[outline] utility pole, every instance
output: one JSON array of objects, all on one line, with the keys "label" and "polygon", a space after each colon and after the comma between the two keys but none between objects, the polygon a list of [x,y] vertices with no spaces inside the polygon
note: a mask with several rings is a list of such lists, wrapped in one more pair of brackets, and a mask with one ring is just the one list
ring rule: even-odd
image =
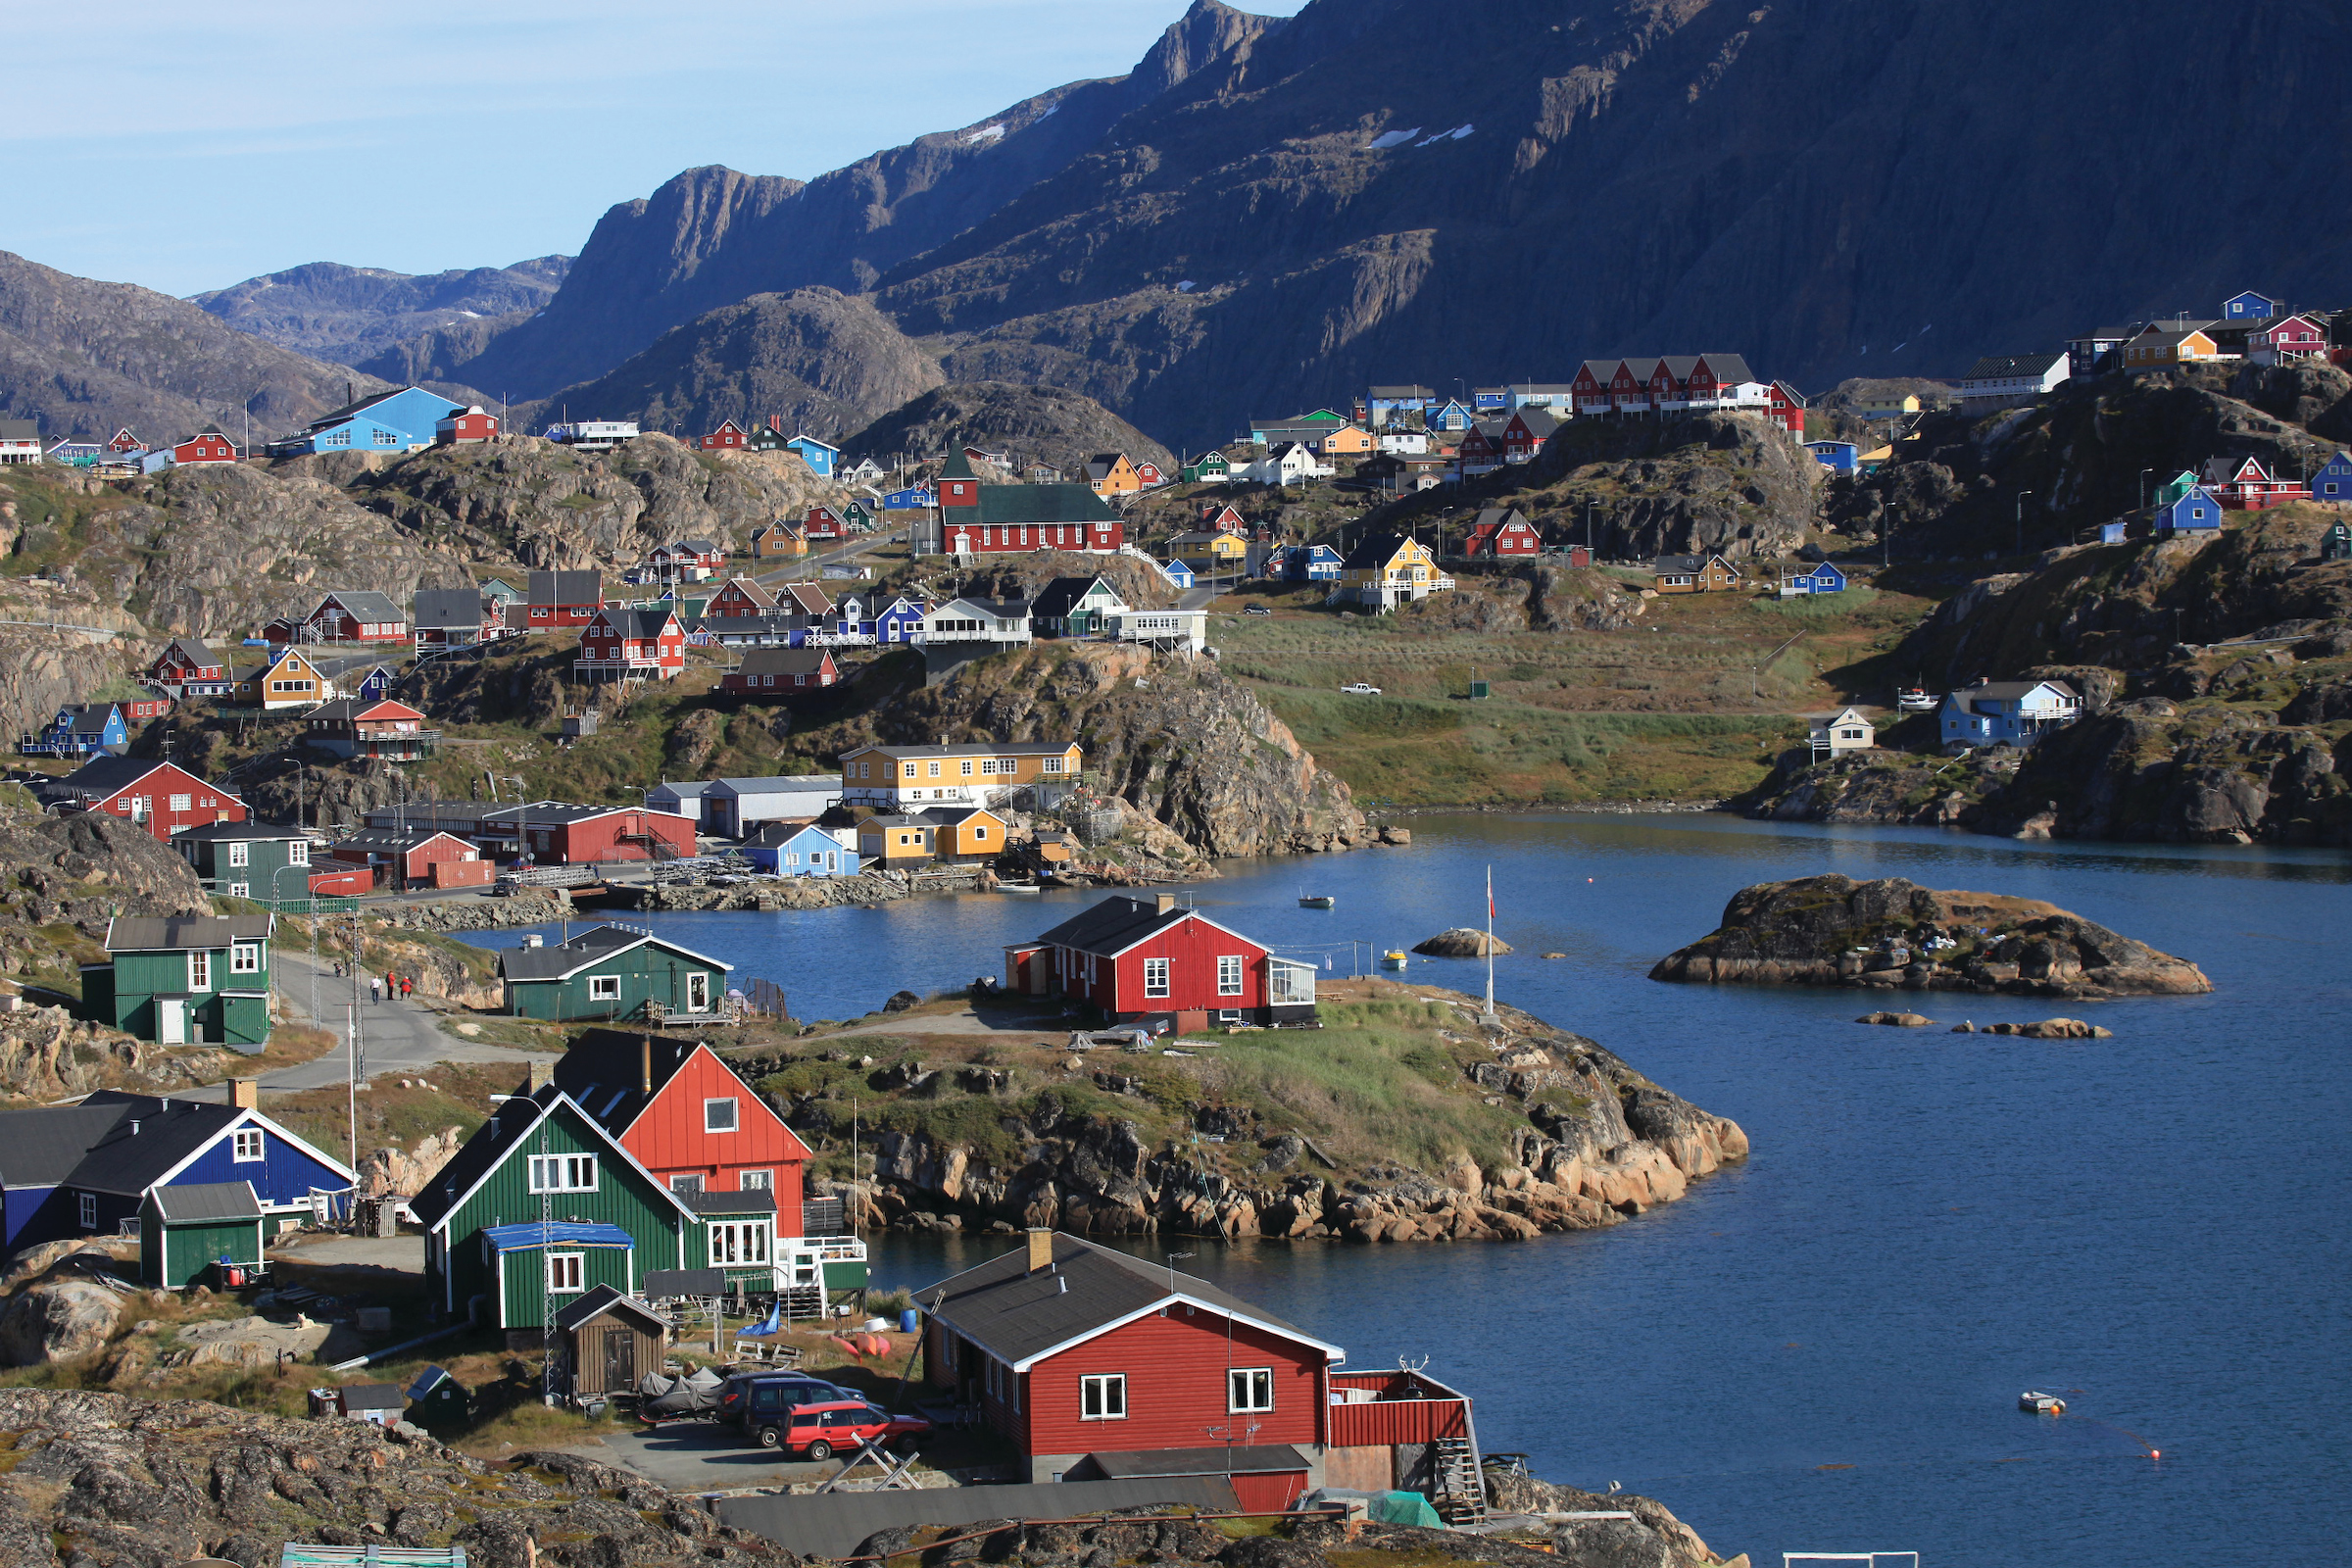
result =
[{"label": "utility pole", "polygon": [[2023,502],[2034,492],[2021,491],[2017,498],[2017,554],[2022,557],[2023,553]]}]

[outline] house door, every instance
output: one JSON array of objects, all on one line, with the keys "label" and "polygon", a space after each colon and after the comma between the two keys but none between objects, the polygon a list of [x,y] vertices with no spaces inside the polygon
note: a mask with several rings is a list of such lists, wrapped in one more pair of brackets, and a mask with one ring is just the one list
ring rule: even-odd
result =
[{"label": "house door", "polygon": [[179,1045],[187,1043],[186,1004],[183,998],[157,998],[156,1003],[159,1044]]},{"label": "house door", "polygon": [[609,1329],[604,1338],[604,1390],[610,1394],[633,1390],[637,1379],[636,1359],[636,1335],[623,1330]]},{"label": "house door", "polygon": [[710,1005],[710,977],[706,973],[695,972],[687,976],[687,1007],[690,1012],[708,1011]]}]

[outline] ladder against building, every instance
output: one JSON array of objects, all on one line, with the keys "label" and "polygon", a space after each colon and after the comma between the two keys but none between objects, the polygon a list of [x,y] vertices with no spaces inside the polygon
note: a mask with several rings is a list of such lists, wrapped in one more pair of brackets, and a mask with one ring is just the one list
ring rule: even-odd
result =
[{"label": "ladder against building", "polygon": [[1479,1456],[1474,1444],[1467,1437],[1436,1438],[1433,1446],[1437,1510],[1450,1527],[1484,1524],[1487,1517],[1487,1497]]}]

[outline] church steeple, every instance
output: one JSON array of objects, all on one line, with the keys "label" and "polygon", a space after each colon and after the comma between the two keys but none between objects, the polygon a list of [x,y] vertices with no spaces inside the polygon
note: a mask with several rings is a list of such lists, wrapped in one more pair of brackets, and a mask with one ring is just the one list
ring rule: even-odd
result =
[{"label": "church steeple", "polygon": [[943,512],[951,509],[977,508],[979,483],[960,439],[952,440],[950,454],[941,471],[939,486],[939,505]]}]

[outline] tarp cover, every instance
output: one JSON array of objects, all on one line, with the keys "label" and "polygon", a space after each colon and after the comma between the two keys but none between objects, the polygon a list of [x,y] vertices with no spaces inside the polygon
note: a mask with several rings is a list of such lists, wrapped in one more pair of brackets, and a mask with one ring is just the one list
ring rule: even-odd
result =
[{"label": "tarp cover", "polygon": [[596,1246],[633,1248],[634,1242],[628,1231],[616,1225],[597,1223],[528,1222],[486,1227],[482,1233],[495,1250],[501,1251],[549,1246]]},{"label": "tarp cover", "polygon": [[1409,1491],[1392,1491],[1387,1493],[1373,1494],[1369,1500],[1367,1511],[1369,1518],[1379,1522],[1436,1529],[1446,1529],[1446,1523],[1422,1494]]},{"label": "tarp cover", "polygon": [[902,1526],[962,1525],[1003,1518],[1059,1519],[1152,1505],[1189,1506],[1208,1511],[1238,1511],[1239,1505],[1229,1480],[1220,1475],[1072,1483],[796,1495],[756,1495],[718,1498],[713,1508],[720,1523],[758,1534],[803,1555],[831,1558],[849,1557],[874,1532]]}]

